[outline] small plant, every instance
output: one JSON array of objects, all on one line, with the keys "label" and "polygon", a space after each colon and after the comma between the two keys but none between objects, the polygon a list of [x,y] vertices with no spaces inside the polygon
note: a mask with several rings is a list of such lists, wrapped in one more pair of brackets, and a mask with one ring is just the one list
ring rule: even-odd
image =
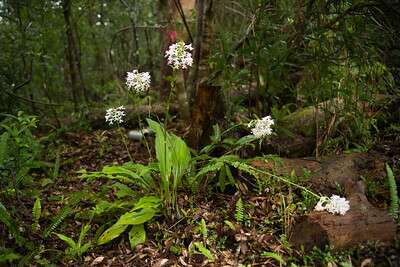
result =
[{"label": "small plant", "polygon": [[167,133],[165,129],[159,124],[153,120],[147,119],[147,121],[150,127],[156,134],[155,147],[156,145],[156,157],[158,161],[159,170],[161,178],[160,187],[160,197],[164,204],[163,205],[168,217],[171,215],[172,210],[178,211],[177,204],[177,190],[182,178],[189,170],[191,166],[191,155],[188,147],[182,139],[173,134]]},{"label": "small plant", "polygon": [[40,163],[38,159],[41,152],[41,146],[39,141],[32,134],[31,130],[37,127],[38,119],[34,116],[25,115],[21,112],[16,116],[5,114],[6,119],[0,123],[0,174],[7,179],[0,180],[0,187],[13,188],[16,194],[20,184],[25,184],[30,182],[32,178],[29,174],[32,169],[40,167]]},{"label": "small plant", "polygon": [[37,197],[34,204],[32,211],[32,215],[33,221],[32,226],[32,230],[35,231],[39,229],[39,221],[41,214],[41,199],[38,197]]},{"label": "small plant", "polygon": [[191,247],[190,248],[190,252],[192,253],[196,253],[204,255],[210,262],[213,262],[215,259],[214,255],[213,255],[209,249],[207,249],[205,245],[201,242],[193,242]]},{"label": "small plant", "polygon": [[244,220],[244,206],[241,196],[237,201],[235,207],[235,218],[237,222],[242,223]]},{"label": "small plant", "polygon": [[69,245],[69,247],[65,252],[68,257],[76,258],[77,257],[81,258],[83,254],[87,252],[91,247],[91,242],[83,243],[88,231],[91,229],[90,225],[86,224],[81,226],[81,231],[79,237],[78,242],[75,242],[73,239],[62,234],[56,234],[58,237]]},{"label": "small plant", "polygon": [[390,192],[391,202],[390,211],[389,211],[391,216],[395,219],[398,219],[399,215],[399,201],[397,189],[396,181],[394,177],[393,172],[389,165],[387,164],[386,163],[386,168],[388,181]]},{"label": "small plant", "polygon": [[131,226],[131,229],[129,233],[129,237],[131,248],[133,249],[139,244],[145,242],[146,238],[146,233],[144,227],[144,223],[149,221],[155,216],[159,213],[160,199],[154,196],[145,196],[140,199],[130,211],[122,215],[115,224],[114,224],[104,232],[102,234],[99,238],[97,242],[100,245],[107,243],[112,240],[118,237],[122,233],[129,227]]}]

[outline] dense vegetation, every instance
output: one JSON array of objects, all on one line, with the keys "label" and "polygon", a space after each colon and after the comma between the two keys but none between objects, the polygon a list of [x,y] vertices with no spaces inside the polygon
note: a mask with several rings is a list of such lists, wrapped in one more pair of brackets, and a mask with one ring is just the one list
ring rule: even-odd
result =
[{"label": "dense vegetation", "polygon": [[372,158],[356,178],[364,184],[368,201],[388,214],[398,229],[399,222],[400,128],[400,5],[397,1],[229,0],[118,0],[0,0],[0,264],[46,266],[103,264],[117,266],[254,266],[325,266],[368,266],[369,260],[380,266],[400,265],[398,233],[386,247],[378,243],[347,246],[346,250],[322,246],[307,249],[292,245],[291,238],[297,221],[317,206],[340,219],[348,210],[348,201],[339,197],[337,206],[333,205],[336,194],[349,198],[348,183],[335,180],[333,186],[316,182],[312,171],[300,164],[282,171],[288,157],[322,163],[354,153]]}]

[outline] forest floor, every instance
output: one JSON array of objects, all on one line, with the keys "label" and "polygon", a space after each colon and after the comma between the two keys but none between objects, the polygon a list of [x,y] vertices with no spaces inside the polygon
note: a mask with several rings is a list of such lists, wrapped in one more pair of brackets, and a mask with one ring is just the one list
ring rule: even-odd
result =
[{"label": "forest floor", "polygon": [[[397,230],[397,241],[388,245],[373,243],[365,244],[341,251],[334,252],[328,248],[317,249],[307,252],[294,248],[288,240],[297,217],[305,213],[302,195],[299,190],[278,182],[269,183],[261,192],[255,189],[254,182],[238,175],[238,188],[227,188],[223,194],[216,187],[200,188],[197,194],[183,191],[179,193],[178,203],[181,209],[182,217],[170,222],[159,216],[152,222],[146,224],[147,240],[144,245],[138,245],[135,251],[131,250],[127,235],[105,245],[95,247],[81,259],[60,259],[56,251],[64,251],[68,246],[54,235],[45,241],[45,247],[51,249],[42,253],[42,257],[59,264],[74,266],[236,266],[248,264],[252,266],[279,266],[283,261],[296,263],[300,266],[345,266],[345,262],[351,261],[354,266],[400,266],[400,236]],[[80,178],[78,170],[97,171],[107,165],[121,164],[130,160],[116,132],[97,130],[92,132],[66,133],[63,138],[60,153],[61,160],[58,178],[54,183],[44,184],[42,188],[42,216],[39,224],[43,230],[65,205],[65,200],[75,195],[80,198],[79,203],[55,231],[71,237],[76,240],[83,222],[88,221],[88,212],[93,208],[97,193],[108,191],[107,196],[110,201],[117,199],[115,192],[109,188],[109,180],[86,181]],[[384,181],[372,181],[368,186],[370,202],[381,208],[386,208],[390,202],[389,192]],[[149,157],[146,147],[140,142],[130,140],[129,147],[134,161],[143,164],[148,163]],[[391,159],[400,159],[400,145],[387,140],[376,146],[375,153],[390,153]],[[111,223],[101,218],[92,218],[89,237],[93,239]],[[244,215],[240,223],[235,219],[236,203],[241,197],[244,204]],[[194,242],[202,242],[215,257],[214,262],[195,247]],[[31,214],[33,203],[25,203],[27,221]],[[38,180],[46,179],[44,174],[38,174]],[[282,259],[273,256],[269,252],[279,255]],[[307,186],[307,179],[301,182]]]}]

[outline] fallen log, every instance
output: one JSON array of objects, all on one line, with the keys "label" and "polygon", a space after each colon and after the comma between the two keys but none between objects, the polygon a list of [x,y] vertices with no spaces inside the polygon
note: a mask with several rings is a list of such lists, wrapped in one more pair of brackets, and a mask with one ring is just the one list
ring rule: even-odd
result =
[{"label": "fallen log", "polygon": [[350,181],[355,182],[359,180],[361,176],[368,177],[372,179],[381,179],[386,176],[385,171],[385,163],[387,159],[384,155],[376,153],[353,153],[347,154],[324,157],[319,160],[311,158],[289,158],[267,159],[263,160],[259,159],[251,161],[251,165],[256,168],[272,172],[278,175],[290,175],[293,171],[296,176],[303,176],[305,171],[310,173],[309,181],[314,191],[325,194],[329,194],[336,193],[338,188],[344,189],[346,182]]},{"label": "fallen log", "polygon": [[292,234],[289,241],[297,248],[303,247],[307,252],[315,246],[322,248],[329,246],[337,250],[346,248],[369,241],[377,241],[386,244],[391,242],[395,239],[396,233],[396,225],[385,210],[381,210],[373,206],[367,199],[365,195],[365,187],[361,181],[357,182],[349,181],[346,184],[346,194],[350,204],[350,210],[343,216],[331,214],[325,211],[321,212],[314,211],[300,218],[293,228]]}]

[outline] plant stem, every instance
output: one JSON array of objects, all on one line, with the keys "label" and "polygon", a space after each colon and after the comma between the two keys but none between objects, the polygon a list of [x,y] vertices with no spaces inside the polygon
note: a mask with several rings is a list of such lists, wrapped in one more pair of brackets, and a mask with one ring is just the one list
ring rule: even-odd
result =
[{"label": "plant stem", "polygon": [[131,162],[133,163],[134,162],[132,157],[129,151],[128,146],[125,135],[124,134],[122,130],[122,129],[118,123],[118,130],[121,136],[122,140],[123,143],[127,152]]},{"label": "plant stem", "polygon": [[320,196],[308,189],[303,186],[297,184],[281,176],[278,176],[268,172],[260,170],[256,168],[249,166],[252,169],[260,173],[268,175],[282,181],[286,183],[294,186],[318,198],[319,200]]}]

